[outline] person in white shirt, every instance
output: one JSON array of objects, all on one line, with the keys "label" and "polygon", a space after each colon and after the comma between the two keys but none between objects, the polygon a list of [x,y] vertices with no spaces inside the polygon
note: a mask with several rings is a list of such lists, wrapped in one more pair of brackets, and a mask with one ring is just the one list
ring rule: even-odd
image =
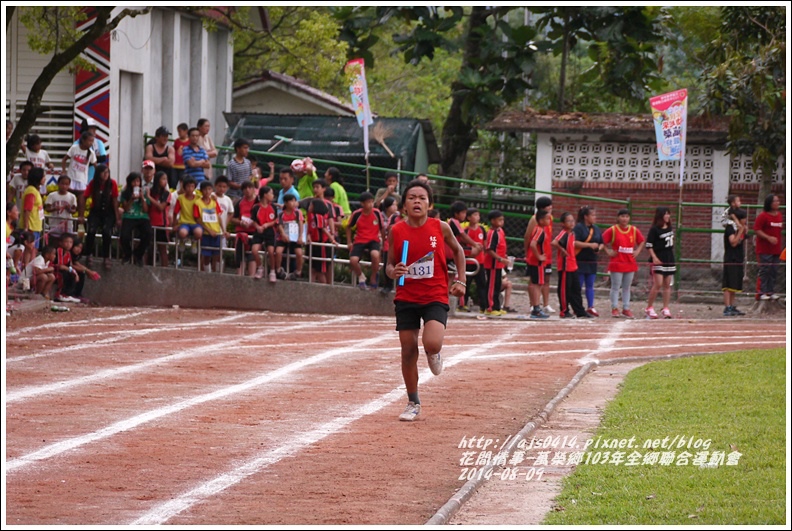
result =
[{"label": "person in white shirt", "polygon": [[84,192],[88,183],[88,169],[97,163],[97,159],[92,147],[95,137],[90,131],[85,131],[80,138],[79,143],[72,145],[62,160],[62,170],[71,178],[71,186],[70,191],[77,197],[78,205],[78,219],[80,223],[84,222],[85,201]]},{"label": "person in white shirt", "polygon": [[77,211],[77,201],[76,196],[68,191],[70,186],[70,178],[66,175],[61,175],[58,180],[58,190],[47,195],[44,206],[44,211],[49,214],[49,219],[48,223],[50,236],[57,238],[64,233],[71,232],[75,232],[72,222],[72,214]]},{"label": "person in white shirt", "polygon": [[42,147],[42,142],[40,137],[35,134],[27,136],[26,143],[27,147],[26,154],[26,159],[32,163],[33,163],[34,167],[45,168],[50,171],[54,171],[54,166],[47,152]]}]

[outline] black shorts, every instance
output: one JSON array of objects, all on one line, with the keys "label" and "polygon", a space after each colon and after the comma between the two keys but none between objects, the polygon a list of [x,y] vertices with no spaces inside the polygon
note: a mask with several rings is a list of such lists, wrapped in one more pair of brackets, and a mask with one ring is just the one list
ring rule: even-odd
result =
[{"label": "black shorts", "polygon": [[546,282],[546,270],[545,266],[540,266],[532,265],[528,264],[526,268],[526,274],[529,278],[531,283],[537,285],[544,285]]},{"label": "black shorts", "polygon": [[424,305],[402,301],[394,301],[396,320],[396,330],[419,330],[421,327],[421,318],[425,323],[432,320],[437,321],[446,326],[449,308],[447,304],[435,302]]},{"label": "black shorts", "polygon": [[362,258],[364,251],[369,251],[369,253],[380,250],[380,242],[376,241],[371,241],[364,244],[362,243],[354,243],[352,249],[350,253],[350,257],[355,257]]},{"label": "black shorts", "polygon": [[547,279],[552,273],[552,265],[549,261],[543,265],[545,279],[543,283],[546,283]]},{"label": "black shorts", "polygon": [[722,291],[742,292],[743,288],[744,264],[725,264],[723,269]]},{"label": "black shorts", "polygon": [[154,231],[155,241],[159,242],[168,243],[171,230],[170,232],[166,227],[153,227]]},{"label": "black shorts", "polygon": [[275,247],[275,236],[274,231],[265,231],[262,233],[255,232],[252,236],[251,241],[251,245],[261,245],[264,247]]},{"label": "black shorts", "polygon": [[311,262],[313,271],[324,272],[330,269],[331,263],[328,259],[332,256],[333,249],[328,247],[316,245],[311,245],[311,256],[313,259]]},{"label": "black shorts", "polygon": [[656,265],[652,262],[650,262],[651,274],[652,275],[673,276],[676,271],[676,267],[674,263],[664,263],[661,265]]}]

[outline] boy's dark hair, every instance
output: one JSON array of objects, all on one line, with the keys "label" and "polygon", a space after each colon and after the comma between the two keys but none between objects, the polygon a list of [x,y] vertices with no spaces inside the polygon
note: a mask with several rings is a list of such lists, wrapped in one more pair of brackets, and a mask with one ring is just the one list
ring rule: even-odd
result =
[{"label": "boy's dark hair", "polygon": [[312,183],[312,187],[319,186],[323,188],[328,188],[327,182],[323,179],[319,178]]},{"label": "boy's dark hair", "polygon": [[473,214],[476,213],[480,213],[479,209],[478,209],[474,207],[469,207],[466,212],[466,216],[469,217]]},{"label": "boy's dark hair", "polygon": [[28,149],[32,149],[32,147],[42,142],[40,136],[36,134],[31,134],[26,137],[26,145]]},{"label": "boy's dark hair", "polygon": [[181,123],[177,125],[177,130],[185,130],[189,131],[189,125],[186,123]]},{"label": "boy's dark hair", "polygon": [[538,198],[537,197],[535,205],[537,210],[547,209],[546,208],[552,205],[552,199],[546,196],[542,196]]},{"label": "boy's dark hair", "polygon": [[51,245],[45,245],[41,250],[41,255],[44,256],[48,254],[55,253],[56,251],[55,247]]},{"label": "boy's dark hair", "polygon": [[333,188],[332,187],[328,187],[324,190],[323,194],[325,198],[331,198],[329,199],[335,198],[335,192]]},{"label": "boy's dark hair", "polygon": [[59,239],[59,243],[61,243],[66,239],[71,239],[73,243],[75,239],[75,235],[71,233],[66,232],[66,233],[61,234]]},{"label": "boy's dark hair", "polygon": [[243,138],[239,138],[233,143],[233,148],[236,150],[244,146],[248,146],[248,148],[250,144],[249,141]]},{"label": "boy's dark hair", "polygon": [[409,182],[404,189],[400,203],[403,206],[406,202],[407,193],[411,188],[418,187],[422,187],[427,193],[430,206],[433,204],[433,194],[431,186],[429,184],[416,179]]},{"label": "boy's dark hair", "polygon": [[284,204],[290,201],[295,201],[297,200],[296,196],[290,193],[283,195],[283,200]]},{"label": "boy's dark hair", "polygon": [[365,191],[365,192],[361,193],[359,197],[359,202],[362,203],[369,200],[373,200],[374,196],[369,192]]},{"label": "boy's dark hair", "polygon": [[731,194],[727,196],[727,200],[726,201],[731,207],[736,200],[736,199],[740,197],[738,194]]},{"label": "boy's dark hair", "polygon": [[747,217],[747,211],[741,208],[739,208],[734,210],[733,214],[739,219],[746,219]]},{"label": "boy's dark hair", "polygon": [[389,171],[384,174],[384,179],[386,182],[389,178],[393,177],[398,179],[398,175],[397,173],[392,171]]},{"label": "boy's dark hair", "polygon": [[194,131],[198,131],[200,135],[200,131],[198,127],[192,127],[188,129],[188,135],[192,135],[190,134]]},{"label": "boy's dark hair", "polygon": [[241,191],[243,191],[248,188],[255,188],[255,185],[250,181],[246,181],[242,183],[241,187]]},{"label": "boy's dark hair", "polygon": [[[258,196],[259,200],[263,198],[266,194],[272,191],[272,188],[268,186],[263,186],[259,189],[258,194]],[[286,194],[290,196],[292,195],[290,194]],[[284,199],[285,201],[285,196]]]},{"label": "boy's dark hair", "polygon": [[617,217],[624,215],[630,215],[630,211],[626,208],[622,208],[617,211]]},{"label": "boy's dark hair", "polygon": [[200,185],[200,189],[202,192],[202,194],[204,190],[208,188],[212,188],[213,187],[211,182],[207,180],[203,180]]},{"label": "boy's dark hair", "polygon": [[185,177],[182,182],[182,187],[186,189],[186,186],[190,184],[194,185],[198,185],[197,184],[196,180],[192,177]]},{"label": "boy's dark hair", "polygon": [[8,215],[11,211],[11,210],[17,205],[13,202],[10,201],[6,203],[6,215]]},{"label": "boy's dark hair", "polygon": [[548,211],[543,209],[541,209],[536,212],[536,219],[537,223],[544,218],[550,215]]},{"label": "boy's dark hair", "polygon": [[59,185],[63,180],[67,180],[70,182],[71,182],[71,178],[67,175],[63,174],[61,175],[60,175],[57,182],[58,182]]},{"label": "boy's dark hair", "polygon": [[28,186],[39,187],[41,183],[45,177],[45,173],[43,168],[37,168],[33,167],[28,174],[27,182]]},{"label": "boy's dark hair", "polygon": [[396,200],[395,199],[391,194],[383,199],[380,205],[380,208],[383,212],[387,210],[390,206],[394,204]]},{"label": "boy's dark hair", "polygon": [[454,201],[450,206],[451,215],[455,217],[458,213],[463,211],[467,211],[467,208],[464,202],[460,201]]},{"label": "boy's dark hair", "polygon": [[19,167],[20,171],[23,166],[29,166],[33,169],[34,165],[31,161],[27,160],[23,160],[25,161],[20,162]]},{"label": "boy's dark hair", "polygon": [[215,180],[215,185],[219,184],[217,183],[222,183],[229,184],[229,179],[224,175],[219,175]]},{"label": "boy's dark hair", "polygon": [[434,208],[433,208],[428,211],[427,216],[430,218],[439,218],[440,214],[439,210]]},{"label": "boy's dark hair", "polygon": [[279,171],[279,175],[283,174],[287,174],[294,178],[294,173],[292,169],[288,166],[283,166]]},{"label": "boy's dark hair", "polygon": [[[488,220],[492,220],[501,217],[503,217],[503,213],[499,210],[495,209],[496,210],[491,210],[488,214]],[[537,220],[539,219],[537,216]]]},{"label": "boy's dark hair", "polygon": [[77,246],[83,245],[83,240],[79,236],[73,235],[73,248]]},{"label": "boy's dark hair", "polygon": [[84,141],[89,139],[90,137],[95,136],[93,133],[87,130],[83,132],[82,132],[80,136],[80,142]]},{"label": "boy's dark hair", "polygon": [[562,213],[559,219],[563,223],[567,217],[572,217],[574,218],[573,214],[570,212],[566,211]]},{"label": "boy's dark hair", "polygon": [[777,196],[777,194],[773,194],[771,193],[765,198],[763,208],[764,212],[769,212],[771,211],[772,203]]},{"label": "boy's dark hair", "polygon": [[310,204],[313,208],[313,213],[320,215],[324,215],[328,213],[328,209],[326,204],[323,199],[317,198],[313,198]]}]

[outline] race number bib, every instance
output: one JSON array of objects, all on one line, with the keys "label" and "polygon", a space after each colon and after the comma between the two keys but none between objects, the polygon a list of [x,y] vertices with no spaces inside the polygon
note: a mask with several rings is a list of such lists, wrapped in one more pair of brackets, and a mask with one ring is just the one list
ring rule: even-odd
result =
[{"label": "race number bib", "polygon": [[292,221],[292,222],[285,222],[286,228],[286,232],[288,236],[290,242],[297,242],[299,238],[299,227],[297,222]]},{"label": "race number bib", "polygon": [[415,279],[428,279],[434,277],[434,252],[432,250],[423,257],[408,266],[408,271],[404,278]]},{"label": "race number bib", "polygon": [[241,215],[241,221],[243,225],[247,226],[251,224],[252,223],[252,219],[248,217],[243,215],[242,217]]},{"label": "race number bib", "polygon": [[632,247],[625,247],[620,246],[618,249],[618,253],[628,254],[632,255],[634,252],[634,248]]},{"label": "race number bib", "polygon": [[212,210],[202,210],[202,221],[205,223],[217,223],[218,219],[216,211]]}]

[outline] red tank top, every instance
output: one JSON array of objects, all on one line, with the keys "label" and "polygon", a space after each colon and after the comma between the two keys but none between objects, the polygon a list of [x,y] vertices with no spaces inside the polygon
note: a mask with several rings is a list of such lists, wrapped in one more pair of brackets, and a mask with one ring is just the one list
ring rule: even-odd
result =
[{"label": "red tank top", "polygon": [[[404,240],[409,242],[408,251],[407,266],[415,265],[405,279],[403,286],[397,286],[394,300],[423,304],[438,302],[448,305],[448,272],[446,263],[444,239],[441,227],[441,221],[435,218],[427,218],[426,223],[420,227],[411,227],[408,222],[397,223],[391,227],[394,248],[390,251],[395,252],[396,262],[401,261]],[[420,259],[427,257],[428,253],[433,253],[432,259],[421,263]],[[431,277],[429,270],[431,266]]]}]

